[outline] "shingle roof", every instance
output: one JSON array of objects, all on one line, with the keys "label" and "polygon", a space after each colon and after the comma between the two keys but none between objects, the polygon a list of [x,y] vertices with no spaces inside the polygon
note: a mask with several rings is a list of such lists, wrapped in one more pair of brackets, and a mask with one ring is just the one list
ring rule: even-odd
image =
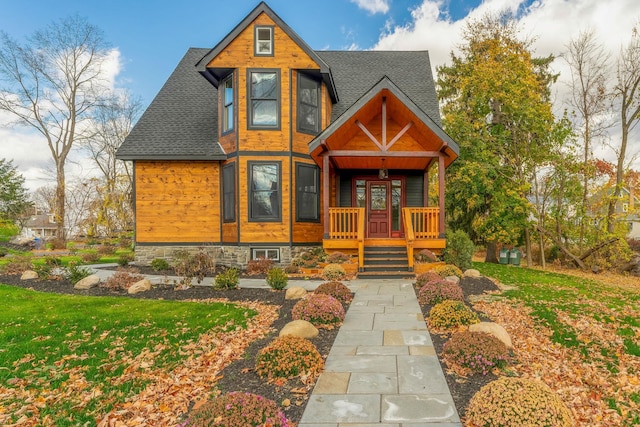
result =
[{"label": "shingle roof", "polygon": [[332,122],[338,117],[384,77],[386,76],[439,126],[441,126],[440,114],[428,52],[424,51],[318,51],[317,53],[328,63],[331,68],[339,98],[339,102],[333,106]]},{"label": "shingle roof", "polygon": [[[117,157],[124,160],[149,159],[223,160],[227,157],[218,142],[217,89],[199,74],[196,65],[211,49],[190,48],[117,152]],[[332,117],[334,121],[386,76],[426,114],[440,127],[441,121],[428,52],[424,51],[315,51],[330,67],[339,100],[333,107]]]},{"label": "shingle roof", "polygon": [[186,53],[174,71],[139,120],[117,152],[117,158],[125,160],[147,159],[196,160],[226,160],[226,155],[218,142],[217,123],[218,119],[217,108],[217,89],[198,73],[194,65],[209,49],[190,48]]}]

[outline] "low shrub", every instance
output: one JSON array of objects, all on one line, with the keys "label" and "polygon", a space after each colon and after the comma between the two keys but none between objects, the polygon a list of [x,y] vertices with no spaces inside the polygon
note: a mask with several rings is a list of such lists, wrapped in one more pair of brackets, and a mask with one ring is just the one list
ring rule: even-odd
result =
[{"label": "low shrub", "polygon": [[51,249],[52,250],[60,250],[67,249],[67,245],[64,239],[60,238],[55,238],[47,243],[47,247]]},{"label": "low shrub", "polygon": [[440,275],[435,272],[431,271],[428,271],[417,275],[416,280],[416,285],[418,289],[424,285],[425,284],[432,281],[441,280],[442,278]]},{"label": "low shrub", "polygon": [[450,264],[441,265],[434,267],[431,271],[437,274],[442,278],[445,278],[451,276],[456,276],[459,278],[463,278],[463,273],[459,268],[454,265]]},{"label": "low shrub", "polygon": [[94,263],[99,262],[101,257],[100,256],[97,252],[85,252],[80,255],[80,256],[83,263]]},{"label": "low shrub", "polygon": [[63,263],[61,258],[59,257],[54,256],[50,255],[46,255],[44,261],[45,259],[45,264],[50,267],[58,267],[62,266]]},{"label": "low shrub", "polygon": [[291,335],[285,335],[275,339],[268,345],[259,351],[256,357],[255,371],[260,377],[270,381],[277,380],[288,380],[299,376],[305,383],[316,378],[320,373],[324,366],[324,362],[320,354],[314,345],[309,340]]},{"label": "low shrub", "polygon": [[414,260],[418,262],[427,263],[437,262],[438,260],[435,254],[431,251],[427,249],[424,249],[414,254]]},{"label": "low shrub", "polygon": [[32,257],[24,255],[17,255],[10,258],[8,262],[4,266],[2,270],[6,274],[14,275],[17,274],[22,274],[24,271],[33,269]]},{"label": "low shrub", "polygon": [[102,256],[114,254],[116,249],[114,245],[109,244],[105,243],[100,245],[96,248],[98,254]]},{"label": "low shrub", "polygon": [[467,325],[477,323],[479,322],[478,316],[462,301],[446,300],[437,304],[430,310],[429,317],[429,326],[436,328],[450,328],[463,325]]},{"label": "low shrub", "polygon": [[418,300],[421,305],[433,305],[441,302],[445,300],[455,300],[462,301],[464,297],[462,289],[459,285],[443,279],[432,281],[425,284],[419,289],[418,296]]},{"label": "low shrub", "polygon": [[454,265],[463,270],[469,269],[472,265],[472,258],[475,251],[475,245],[464,230],[457,230],[453,231],[447,230],[446,235],[447,246],[443,251],[443,260],[448,264]]},{"label": "low shrub", "polygon": [[152,260],[150,264],[151,268],[155,271],[164,271],[169,270],[170,266],[167,260],[166,260],[162,258],[156,258]]},{"label": "low shrub", "polygon": [[230,268],[220,273],[215,277],[214,286],[215,289],[237,289],[239,285],[239,273],[238,269],[234,268]]},{"label": "low shrub", "polygon": [[92,273],[88,268],[80,266],[78,262],[73,261],[68,263],[68,265],[65,270],[64,276],[72,283],[74,284],[87,277]]},{"label": "low shrub", "polygon": [[286,274],[295,274],[299,273],[300,270],[299,267],[292,264],[287,266],[286,266],[284,270]]},{"label": "low shrub", "polygon": [[45,280],[50,278],[52,269],[51,265],[50,265],[45,262],[44,264],[40,264],[36,265],[33,266],[33,270],[37,273],[39,279],[41,279]]},{"label": "low shrub", "polygon": [[509,352],[505,344],[493,335],[481,332],[476,332],[464,331],[455,334],[445,343],[442,353],[444,360],[448,367],[463,375],[470,374],[479,374],[486,375],[495,368],[503,368],[510,360]]},{"label": "low shrub", "polygon": [[338,281],[332,281],[323,283],[316,288],[315,293],[329,295],[335,298],[339,301],[346,304],[350,303],[353,297],[351,290],[344,284]]},{"label": "low shrub", "polygon": [[328,280],[336,281],[338,280],[342,280],[346,278],[346,272],[343,267],[339,264],[327,264],[323,269],[322,273],[322,277]]},{"label": "low shrub", "polygon": [[187,250],[177,250],[173,252],[174,260],[174,268],[177,275],[182,277],[181,281],[183,284],[190,285],[193,278],[196,278],[197,282],[201,283],[204,278],[214,273],[215,272],[216,264],[215,259],[210,255],[202,250],[201,250],[194,254],[190,254]]},{"label": "low shrub", "polygon": [[2,246],[0,246],[0,258],[6,256],[9,252],[7,248]]},{"label": "low shrub", "polygon": [[296,303],[292,309],[292,318],[295,320],[307,320],[318,328],[332,328],[340,323],[344,320],[345,312],[341,303],[335,298],[329,295],[314,293]]},{"label": "low shrub", "polygon": [[190,413],[187,421],[180,426],[189,427],[203,427],[214,426],[237,427],[261,427],[265,426],[280,427],[293,427],[294,424],[289,421],[274,401],[255,394],[242,392],[231,392],[217,396],[211,401],[205,403]]},{"label": "low shrub", "polygon": [[471,399],[466,414],[467,422],[474,427],[518,427],[522,426],[541,427],[570,427],[574,425],[570,412],[559,397],[545,383],[535,380],[511,377],[502,377],[497,380],[490,382],[479,390]]},{"label": "low shrub", "polygon": [[339,251],[335,251],[328,255],[326,259],[326,262],[331,264],[335,263],[340,264],[340,263],[344,263],[350,260],[350,256]]},{"label": "low shrub", "polygon": [[267,274],[269,270],[273,267],[274,262],[270,259],[261,258],[257,259],[251,260],[247,263],[247,269],[246,267],[247,274],[251,276],[256,275],[260,275]]},{"label": "low shrub", "polygon": [[118,259],[117,262],[119,266],[124,267],[128,266],[131,261],[133,261],[133,256],[130,254],[121,254]]},{"label": "low shrub", "polygon": [[121,267],[105,281],[101,283],[100,286],[106,288],[113,290],[127,290],[130,286],[139,281],[144,279],[143,275],[139,274],[139,271],[135,268],[125,268]]},{"label": "low shrub", "polygon": [[288,282],[288,278],[286,274],[280,267],[275,267],[268,270],[266,282],[273,290],[282,290],[286,287]]}]

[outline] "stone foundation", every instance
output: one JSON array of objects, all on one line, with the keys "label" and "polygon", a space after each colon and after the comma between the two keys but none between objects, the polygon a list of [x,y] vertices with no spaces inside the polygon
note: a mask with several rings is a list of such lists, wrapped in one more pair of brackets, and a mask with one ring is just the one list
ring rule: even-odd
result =
[{"label": "stone foundation", "polygon": [[[207,246],[163,245],[159,246],[145,245],[136,245],[135,250],[135,262],[140,265],[150,265],[151,261],[157,258],[164,259],[171,263],[173,260],[173,255],[176,250],[185,250],[192,254],[204,251],[215,259],[218,265],[245,269],[251,257],[253,247],[247,246],[227,246],[215,245]],[[292,259],[301,253],[318,246],[274,246],[267,247],[270,249],[279,249],[280,255],[280,262],[275,264],[284,267],[290,265]],[[266,247],[260,246],[254,248],[264,249]]]}]

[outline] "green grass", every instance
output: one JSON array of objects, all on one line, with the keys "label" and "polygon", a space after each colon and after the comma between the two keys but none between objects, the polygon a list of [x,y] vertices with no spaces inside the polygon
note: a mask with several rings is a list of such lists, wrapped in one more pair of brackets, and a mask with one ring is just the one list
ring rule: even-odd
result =
[{"label": "green grass", "polygon": [[[614,375],[619,371],[621,352],[634,357],[640,356],[640,346],[636,338],[640,325],[640,292],[635,292],[623,287],[578,277],[522,267],[518,268],[512,266],[486,263],[474,263],[474,268],[478,269],[483,275],[497,279],[504,284],[515,288],[502,294],[509,299],[520,302],[531,308],[531,313],[540,325],[549,328],[552,334],[550,338],[556,343],[579,352],[585,364],[593,364],[601,367],[603,371]],[[599,334],[591,334],[589,330],[584,328],[578,329],[566,322],[564,315],[574,320],[586,320],[583,324],[594,325],[598,328],[610,328],[622,339],[623,346],[619,346],[609,340],[599,338]],[[626,403],[609,397],[610,408],[620,412],[620,406]],[[632,417],[623,425],[633,425],[638,419]],[[628,396],[631,401],[638,398],[636,393]]]},{"label": "green grass", "polygon": [[[0,313],[0,384],[11,384],[15,393],[14,397],[0,401],[0,407],[19,405],[22,391],[44,397],[78,388],[78,392],[47,405],[40,414],[41,418],[48,415],[56,426],[89,424],[94,426],[96,417],[107,412],[115,405],[141,390],[146,384],[141,375],[122,375],[131,370],[143,372],[145,368],[168,370],[180,363],[187,351],[185,346],[193,345],[203,333],[213,330],[222,331],[235,326],[246,326],[247,319],[255,315],[254,311],[226,303],[205,303],[131,299],[118,297],[84,297],[41,293],[0,284],[0,299],[2,306]],[[145,353],[152,362],[149,367],[135,365],[135,357]],[[101,395],[95,398],[90,397],[91,390],[99,390]],[[15,423],[17,416],[8,421]]]}]

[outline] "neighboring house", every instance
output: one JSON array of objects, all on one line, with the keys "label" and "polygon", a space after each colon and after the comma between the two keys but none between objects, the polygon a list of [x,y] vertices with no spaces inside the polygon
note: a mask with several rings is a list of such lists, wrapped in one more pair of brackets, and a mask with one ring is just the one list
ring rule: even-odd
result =
[{"label": "neighboring house", "polygon": [[[618,223],[626,223],[628,227],[627,238],[634,239],[640,239],[640,216],[637,211],[640,206],[640,201],[636,195],[632,186],[624,186],[621,190],[615,206],[615,218]],[[607,215],[608,208],[608,204],[605,197],[610,197],[613,190],[609,188],[605,191],[599,191],[592,196],[590,201],[592,208],[589,213],[594,224],[602,224]]]},{"label": "neighboring house", "polygon": [[[330,250],[357,253],[362,268],[364,248],[379,246],[407,248],[428,248],[439,252],[444,246],[444,170],[458,157],[459,146],[442,130],[437,98],[427,51],[314,51],[263,2],[212,49],[190,48],[116,154],[118,158],[135,162],[135,236],[137,261],[146,263],[157,257],[170,257],[173,250],[200,247],[213,252],[223,264],[245,265],[250,259],[270,258],[285,264],[303,250],[321,245]],[[428,207],[428,171],[433,166],[439,175],[439,206]]]},{"label": "neighboring house", "polygon": [[21,235],[26,238],[40,238],[44,240],[52,239],[56,237],[57,225],[54,220],[54,215],[49,213],[38,213],[36,212],[27,219],[24,224]]}]

